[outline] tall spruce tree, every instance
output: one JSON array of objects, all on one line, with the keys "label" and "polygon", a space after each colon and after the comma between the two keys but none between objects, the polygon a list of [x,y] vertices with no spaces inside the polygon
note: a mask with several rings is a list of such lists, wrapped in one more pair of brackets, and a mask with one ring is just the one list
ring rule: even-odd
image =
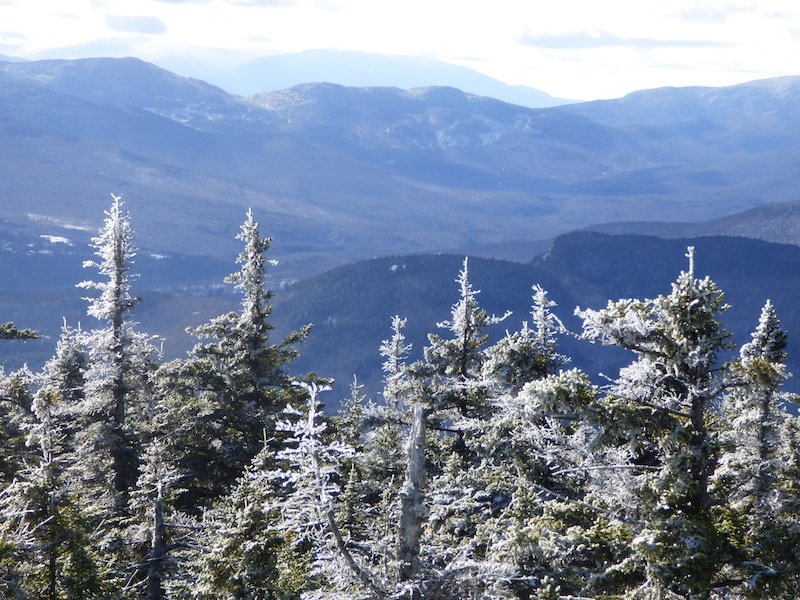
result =
[{"label": "tall spruce tree", "polygon": [[178,507],[196,513],[229,491],[249,463],[262,448],[266,439],[274,453],[281,445],[275,436],[274,423],[277,414],[300,393],[293,385],[285,369],[298,355],[295,345],[308,337],[310,325],[292,333],[276,344],[269,342],[273,326],[270,322],[272,292],[266,288],[266,267],[272,262],[265,257],[272,238],[262,238],[253,213],[249,211],[238,238],[244,243],[244,251],[237,257],[242,269],[228,278],[242,294],[242,310],[223,315],[204,325],[189,331],[201,340],[193,349],[189,358],[173,361],[163,366],[159,374],[160,387],[171,416],[167,420],[172,446],[184,475]]},{"label": "tall spruce tree", "polygon": [[110,515],[123,516],[127,513],[130,496],[139,474],[139,440],[137,434],[150,398],[150,377],[156,363],[155,351],[146,336],[134,330],[135,324],[131,319],[132,310],[141,298],[131,295],[132,267],[137,251],[133,243],[134,235],[128,213],[124,211],[121,197],[113,196],[113,202],[99,236],[92,240],[98,261],[86,261],[83,266],[96,268],[106,280],[81,282],[78,287],[99,290],[100,296],[89,298],[88,314],[104,322],[104,327],[85,333],[84,342],[89,350],[89,362],[86,374],[86,388],[83,401],[81,441],[87,462],[87,478],[93,481],[109,479],[109,485],[95,486],[95,493]]},{"label": "tall spruce tree", "polygon": [[797,571],[790,551],[799,543],[796,508],[799,499],[791,488],[785,485],[791,461],[784,461],[784,425],[792,418],[781,405],[786,396],[780,392],[780,386],[788,376],[785,366],[787,335],[781,327],[774,308],[768,300],[761,312],[759,323],[749,342],[741,347],[738,359],[732,363],[732,386],[722,402],[720,424],[721,457],[713,479],[718,491],[727,498],[728,504],[724,519],[728,526],[728,536],[737,551],[725,572],[731,584],[738,582],[748,598],[792,598],[798,593]]},{"label": "tall spruce tree", "polygon": [[392,336],[381,344],[380,353],[383,358],[384,379],[383,402],[377,404],[365,399],[355,381],[351,389],[351,397],[347,400],[334,424],[339,437],[355,450],[353,455],[342,459],[342,493],[337,504],[336,518],[365,564],[369,566],[376,580],[386,583],[395,579],[398,573],[398,523],[402,520],[400,491],[405,477],[406,451],[404,447],[406,434],[413,409],[407,396],[409,379],[405,372],[410,347],[402,331],[407,321],[395,315],[391,323]]},{"label": "tall spruce tree", "polygon": [[[25,450],[25,427],[32,417],[29,380],[26,370],[22,370],[17,373],[7,374],[0,369],[0,378],[2,382],[2,393],[0,397],[0,485],[7,484],[13,480],[17,471],[24,464]],[[23,341],[36,339],[40,337],[30,329],[18,329],[11,322],[0,324],[0,340],[14,340]]]},{"label": "tall spruce tree", "polygon": [[6,535],[12,530],[17,532],[14,554],[20,576],[19,597],[53,600],[83,598],[88,594],[98,598],[114,592],[106,577],[105,561],[90,541],[92,532],[98,524],[89,518],[85,509],[84,489],[77,481],[82,458],[76,450],[76,434],[80,426],[77,417],[82,402],[87,355],[79,339],[79,333],[65,326],[54,356],[37,376],[28,376],[31,418],[25,427],[28,451],[25,457],[25,466],[17,472],[14,482],[4,490],[0,502],[5,517],[0,527]]},{"label": "tall spruce tree", "polygon": [[637,463],[652,467],[637,477],[636,491],[642,523],[631,545],[645,565],[645,580],[634,597],[708,598],[712,590],[724,586],[722,572],[732,552],[716,516],[722,502],[712,494],[710,482],[717,465],[719,442],[712,427],[713,407],[727,387],[727,372],[719,361],[720,353],[731,348],[730,336],[720,323],[720,315],[728,308],[718,287],[709,278],[699,279],[694,276],[694,252],[689,247],[690,270],[681,273],[670,294],[651,300],[619,300],[600,310],[575,310],[584,321],[585,339],[631,350],[637,360],[621,371],[605,399],[609,417],[603,425],[610,436],[626,439]]}]

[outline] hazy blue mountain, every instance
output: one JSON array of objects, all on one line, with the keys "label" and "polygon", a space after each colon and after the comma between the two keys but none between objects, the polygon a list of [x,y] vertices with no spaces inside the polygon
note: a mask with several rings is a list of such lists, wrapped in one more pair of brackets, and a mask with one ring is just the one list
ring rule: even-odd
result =
[{"label": "hazy blue mountain", "polygon": [[28,60],[26,59],[20,58],[12,56],[1,54],[0,55],[0,61],[11,62],[25,62]]},{"label": "hazy blue mountain", "polygon": [[562,105],[575,101],[553,97],[542,91],[522,85],[512,86],[468,68],[451,64],[432,58],[370,53],[354,51],[320,49],[258,58],[221,73],[209,75],[209,80],[232,93],[247,95],[280,90],[307,83],[331,83],[352,87],[391,87],[405,89],[438,86],[453,87],[472,94],[487,96],[518,105],[536,108]]},{"label": "hazy blue mountain", "polygon": [[[550,191],[592,175],[600,175],[612,160],[635,168],[641,160],[641,151],[627,135],[584,118],[561,111],[526,109],[490,98],[468,94],[454,88],[436,87],[401,90],[394,88],[358,88],[327,84],[307,84],[280,91],[254,95],[251,102],[276,114],[281,132],[346,150],[363,160],[396,170],[413,177],[445,184],[482,189],[521,189]],[[553,159],[562,167],[558,177],[552,177]]]},{"label": "hazy blue mountain", "polygon": [[652,235],[664,238],[672,238],[717,235],[745,237],[786,244],[800,245],[800,201],[775,203],[750,209],[742,212],[699,223],[661,222],[617,222],[601,223],[588,226],[583,230],[612,234],[637,234]]},{"label": "hazy blue mountain", "polygon": [[566,109],[605,124],[616,125],[635,123],[649,124],[688,120],[705,120],[717,122],[738,121],[744,118],[784,110],[796,111],[800,98],[800,76],[784,76],[723,87],[666,87],[632,92],[620,99],[591,101],[570,106]]},{"label": "hazy blue mountain", "polygon": [[[48,60],[0,64],[0,82],[33,85],[36,89],[59,93],[103,107],[112,106],[141,110],[160,115],[180,123],[187,123],[195,127],[210,130],[233,126],[254,120],[249,115],[255,108],[219,88],[199,80],[182,77],[136,58],[89,58],[73,60]],[[257,115],[256,120],[265,120],[266,115]]]}]

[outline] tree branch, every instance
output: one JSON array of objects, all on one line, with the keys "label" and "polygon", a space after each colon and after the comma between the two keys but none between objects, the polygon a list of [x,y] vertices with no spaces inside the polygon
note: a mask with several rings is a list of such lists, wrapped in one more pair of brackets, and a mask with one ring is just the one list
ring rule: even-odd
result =
[{"label": "tree branch", "polygon": [[360,581],[366,585],[380,598],[384,598],[388,595],[382,588],[375,583],[370,574],[360,567],[355,561],[347,548],[337,524],[332,510],[328,509],[325,513],[326,518],[329,529],[333,535],[336,547],[348,566]]}]

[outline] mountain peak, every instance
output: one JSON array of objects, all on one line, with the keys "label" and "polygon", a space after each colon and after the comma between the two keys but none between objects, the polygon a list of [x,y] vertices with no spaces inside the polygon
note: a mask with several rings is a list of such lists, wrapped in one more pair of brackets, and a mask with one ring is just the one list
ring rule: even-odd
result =
[{"label": "mountain peak", "polygon": [[452,87],[472,94],[491,97],[510,103],[535,108],[562,105],[573,101],[553,97],[544,92],[530,87],[509,85],[466,67],[450,64],[433,58],[371,53],[341,50],[308,50],[298,53],[277,55],[259,58],[209,78],[221,87],[237,94],[248,95],[291,88],[299,84],[321,82],[334,83],[349,87],[392,87],[404,89],[423,88],[434,86]]}]

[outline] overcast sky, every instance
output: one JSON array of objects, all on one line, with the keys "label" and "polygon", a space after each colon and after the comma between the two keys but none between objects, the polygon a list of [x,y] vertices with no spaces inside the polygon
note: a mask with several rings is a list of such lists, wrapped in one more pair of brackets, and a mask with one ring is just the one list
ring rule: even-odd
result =
[{"label": "overcast sky", "polygon": [[524,84],[560,97],[583,99],[619,97],[633,90],[665,86],[707,85],[719,86],[775,76],[800,74],[800,3],[793,0],[423,0],[0,0],[0,54],[30,59],[99,56],[136,56],[168,67],[190,58],[220,69],[262,56],[323,48],[426,56],[472,68],[511,84]]}]

